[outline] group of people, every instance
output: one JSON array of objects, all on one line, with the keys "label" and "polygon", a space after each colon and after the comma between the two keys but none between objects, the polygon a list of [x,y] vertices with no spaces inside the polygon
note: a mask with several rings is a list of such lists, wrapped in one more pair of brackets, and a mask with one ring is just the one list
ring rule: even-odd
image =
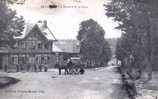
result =
[{"label": "group of people", "polygon": [[[84,65],[79,62],[75,63],[70,59],[69,58],[64,66],[62,63],[62,65],[58,63],[56,65],[55,63],[55,68],[58,68],[59,72],[59,75],[61,75],[62,68],[65,72],[64,74],[84,74],[85,70],[84,69]],[[47,72],[48,70],[48,68],[46,64],[33,64],[27,63],[29,64],[17,64],[15,65],[16,71],[17,72],[25,71],[30,72],[44,72],[42,71]],[[5,72],[9,72],[9,67],[8,65],[4,65],[4,70]]]},{"label": "group of people", "polygon": [[79,63],[77,64],[78,63],[73,63],[71,59],[68,59],[66,64],[64,65],[60,65],[59,63],[55,64],[55,67],[58,68],[59,72],[59,75],[61,75],[62,68],[65,72],[64,74],[84,74],[85,70],[84,71],[84,66],[83,65]]}]

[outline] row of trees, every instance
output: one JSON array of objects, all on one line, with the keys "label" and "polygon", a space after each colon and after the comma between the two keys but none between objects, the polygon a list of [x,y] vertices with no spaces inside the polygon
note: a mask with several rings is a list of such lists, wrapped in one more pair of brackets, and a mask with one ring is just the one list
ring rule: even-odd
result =
[{"label": "row of trees", "polygon": [[105,35],[105,31],[103,29],[97,22],[92,19],[91,19],[81,22],[77,38],[80,42],[81,46],[81,53],[83,60],[89,61],[91,63],[88,65],[93,65],[93,64],[101,66],[99,65],[105,65],[111,58],[111,51],[109,43],[105,40],[104,35]]},{"label": "row of trees", "polygon": [[[158,52],[156,51],[158,48],[157,44],[158,42],[158,36],[157,32],[158,24],[156,24],[156,20],[158,22],[156,18],[158,13],[158,6],[157,8],[158,1],[156,0],[112,0],[109,4],[105,5],[106,9],[106,15],[109,17],[113,17],[115,21],[119,22],[119,26],[116,28],[121,30],[123,34],[122,35],[117,44],[116,56],[122,63],[122,65],[128,67],[128,70],[138,70],[139,68],[139,71],[148,73],[148,79],[151,79],[152,75],[151,77],[152,72],[158,64],[157,62],[158,56]],[[129,65],[129,60],[133,60],[132,65]]]}]

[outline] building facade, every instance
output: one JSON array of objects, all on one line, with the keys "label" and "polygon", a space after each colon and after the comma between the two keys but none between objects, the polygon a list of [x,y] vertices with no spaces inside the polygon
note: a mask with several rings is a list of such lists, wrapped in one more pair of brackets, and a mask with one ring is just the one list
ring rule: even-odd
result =
[{"label": "building facade", "polygon": [[46,21],[39,21],[38,23],[34,24],[27,24],[25,27],[23,35],[16,37],[15,38],[16,43],[14,44],[12,48],[8,47],[1,47],[0,50],[0,68],[4,68],[4,66],[8,65],[8,68],[16,68],[17,64],[18,65],[23,69],[27,69],[26,68],[28,65],[33,68],[33,66],[39,67],[37,66],[43,65],[47,66],[49,68],[54,67],[54,66],[56,59],[55,55],[52,51],[54,41],[56,41],[56,40],[53,34],[48,27]]}]

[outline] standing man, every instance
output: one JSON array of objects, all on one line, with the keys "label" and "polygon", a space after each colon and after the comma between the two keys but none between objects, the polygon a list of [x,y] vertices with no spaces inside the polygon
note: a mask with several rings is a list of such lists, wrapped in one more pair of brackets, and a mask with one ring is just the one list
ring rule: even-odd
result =
[{"label": "standing man", "polygon": [[39,67],[39,71],[42,72],[42,64],[40,64]]},{"label": "standing man", "polygon": [[19,72],[20,71],[20,67],[18,63],[16,66],[16,71]]},{"label": "standing man", "polygon": [[34,66],[34,72],[37,72],[37,68],[35,63]]},{"label": "standing man", "polygon": [[4,71],[7,72],[8,72],[8,65],[6,63],[4,66]]},{"label": "standing man", "polygon": [[71,60],[72,59],[68,59],[67,66],[67,70],[69,74],[71,70],[73,68],[73,64]]},{"label": "standing man", "polygon": [[27,67],[27,72],[29,72],[30,68],[30,64],[28,62]]},{"label": "standing man", "polygon": [[44,71],[47,72],[48,70],[48,68],[46,64],[44,66]]},{"label": "standing man", "polygon": [[61,67],[58,62],[57,64],[56,62],[55,67],[56,68],[57,68],[59,72],[59,75],[61,75]]}]

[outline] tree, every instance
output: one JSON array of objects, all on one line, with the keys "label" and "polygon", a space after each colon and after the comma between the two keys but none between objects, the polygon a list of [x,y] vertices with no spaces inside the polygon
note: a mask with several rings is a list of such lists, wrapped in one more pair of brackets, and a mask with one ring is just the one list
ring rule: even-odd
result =
[{"label": "tree", "polygon": [[0,2],[0,24],[1,22],[0,27],[0,45],[1,47],[4,46],[2,47],[6,46],[4,47],[8,46],[12,47],[12,46],[14,43],[14,37],[17,36],[21,35],[22,30],[23,32],[24,26],[24,22],[23,17],[19,17],[17,16],[15,11],[12,10],[8,7],[7,6],[4,2]]},{"label": "tree", "polygon": [[106,46],[104,45],[108,43],[106,42],[105,41],[104,36],[105,32],[101,26],[95,21],[92,19],[90,19],[82,22],[81,21],[80,28],[78,34],[77,39],[80,40],[81,48],[81,54],[82,54],[84,59],[88,59],[90,62],[91,65],[93,61],[94,63],[99,64],[100,64],[102,59],[102,63],[104,61],[110,60],[109,59],[105,60],[107,59],[103,58],[104,53],[108,53],[104,51],[108,51],[110,50],[105,50],[105,48],[109,47],[108,45]]},{"label": "tree", "polygon": [[125,59],[127,59],[131,54],[134,58],[134,64],[133,68],[137,68],[140,67],[142,71],[145,67],[143,69],[142,65],[144,61],[147,61],[148,63],[147,69],[145,70],[150,70],[149,73],[150,74],[151,74],[152,68],[151,64],[153,60],[153,46],[151,46],[154,39],[152,38],[154,37],[152,32],[151,30],[151,26],[152,24],[151,19],[152,19],[156,16],[158,12],[157,10],[157,6],[155,6],[155,3],[158,3],[156,0],[113,0],[107,5],[105,5],[107,11],[106,15],[114,18],[114,20],[119,22],[119,26],[116,28],[123,31],[123,34],[120,40],[117,45],[117,50],[116,52],[117,56],[122,62],[123,63]]}]

